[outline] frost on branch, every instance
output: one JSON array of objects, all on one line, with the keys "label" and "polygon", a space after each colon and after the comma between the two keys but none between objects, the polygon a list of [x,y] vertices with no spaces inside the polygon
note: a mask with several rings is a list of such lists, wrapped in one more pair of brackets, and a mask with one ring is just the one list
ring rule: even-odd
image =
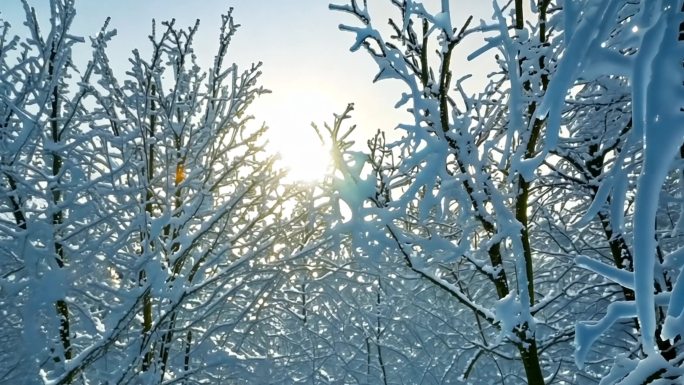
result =
[{"label": "frost on branch", "polygon": [[48,28],[40,29],[35,13],[25,2],[27,37],[11,37],[7,24],[0,32],[0,117],[1,121],[0,176],[2,196],[0,302],[3,347],[0,380],[35,384],[104,383],[221,382],[229,377],[247,378],[270,366],[264,362],[264,341],[253,341],[252,333],[261,311],[280,282],[286,264],[310,254],[329,238],[307,239],[297,250],[288,243],[302,231],[302,210],[286,211],[286,204],[303,198],[301,189],[281,187],[282,172],[273,167],[274,160],[264,150],[266,127],[254,124],[247,107],[266,90],[259,85],[260,63],[243,70],[226,63],[228,45],[237,28],[230,12],[224,15],[212,68],[201,69],[192,46],[200,23],[181,29],[173,22],[154,23],[147,50],[133,51],[126,73],[111,66],[106,45],[116,34],[105,25],[91,40],[92,59],[83,67],[72,58],[72,48],[84,40],[69,35],[69,27],[75,15],[74,1],[52,0]]},{"label": "frost on branch", "polygon": [[[472,28],[470,19],[457,13],[450,2],[390,1],[396,12],[387,31],[374,22],[372,4],[353,0],[330,8],[352,15],[358,24],[339,27],[355,36],[352,51],[365,50],[378,65],[377,79],[400,80],[406,88],[395,106],[409,111],[413,120],[399,125],[403,138],[372,148],[371,166],[377,179],[375,199],[365,211],[375,229],[367,232],[367,244],[380,243],[394,252],[403,272],[455,301],[455,317],[477,324],[461,337],[474,353],[466,355],[464,380],[478,375],[479,360],[496,350],[501,376],[517,364],[524,369],[526,383],[576,383],[610,373],[601,383],[633,383],[679,376],[677,371],[684,304],[678,279],[681,242],[679,229],[681,202],[681,121],[681,43],[676,39],[683,18],[678,2],[576,1],[538,1],[528,16],[521,0],[501,9],[495,1],[493,21]],[[479,94],[468,95],[456,79],[468,79],[468,74],[457,75],[449,59],[458,52],[459,41],[475,34],[484,35],[485,45],[468,57],[481,60],[493,51],[499,70],[491,74]],[[582,374],[571,364],[552,365],[553,357],[574,353]],[[602,357],[621,356],[612,367]],[[639,373],[623,377],[627,366]],[[387,164],[385,154],[392,154],[397,160]],[[459,17],[464,21],[461,28],[453,28]]]}]

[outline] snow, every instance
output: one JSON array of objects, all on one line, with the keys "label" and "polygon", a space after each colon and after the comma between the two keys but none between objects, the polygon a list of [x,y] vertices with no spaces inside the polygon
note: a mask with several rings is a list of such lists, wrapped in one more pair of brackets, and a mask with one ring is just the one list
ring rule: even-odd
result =
[{"label": "snow", "polygon": [[591,348],[600,336],[607,332],[609,328],[613,326],[618,320],[629,318],[636,315],[636,305],[631,302],[614,302],[609,305],[605,316],[597,322],[593,322],[583,321],[578,323],[576,327],[575,338],[575,362],[578,368],[583,369],[587,360],[587,356]]},{"label": "snow", "polygon": [[509,338],[514,336],[514,332],[518,326],[523,324],[522,314],[524,314],[520,301],[514,293],[508,293],[510,294],[496,302],[495,309],[495,315],[500,324],[502,333],[499,339],[499,343],[505,338]]},{"label": "snow", "polygon": [[635,286],[635,276],[633,272],[619,269],[614,266],[611,266],[589,257],[580,255],[580,256],[575,257],[575,262],[577,266],[590,270],[618,284],[623,287],[628,288],[633,290]]},{"label": "snow", "polygon": [[653,291],[655,255],[656,248],[654,222],[657,212],[661,186],[665,179],[669,164],[678,151],[684,136],[684,128],[679,123],[681,119],[679,107],[669,102],[681,94],[682,77],[678,75],[679,81],[673,81],[672,76],[680,72],[680,62],[684,50],[678,48],[667,37],[677,36],[679,24],[673,2],[668,10],[662,13],[657,19],[646,10],[642,10],[644,19],[654,18],[653,23],[645,32],[641,48],[637,55],[636,62],[640,64],[634,68],[634,104],[640,106],[639,114],[635,114],[634,122],[641,127],[638,131],[644,134],[644,162],[637,184],[637,192],[635,202],[634,237],[634,274],[640,278],[635,285],[636,300],[644,347],[647,354],[652,355],[656,353],[655,334],[656,327]]},{"label": "snow", "polygon": [[[479,92],[469,96],[458,83],[469,76],[463,68],[441,68],[454,37],[452,2],[387,2],[397,23],[388,28],[361,0],[329,7],[352,18],[339,29],[351,33],[351,50],[366,52],[377,66],[376,81],[389,79],[403,87],[395,107],[407,110],[406,121],[391,124],[400,133],[368,151],[355,142],[351,105],[317,133],[332,146],[335,172],[316,185],[286,185],[260,139],[265,130],[251,125],[247,104],[266,91],[258,86],[259,64],[242,72],[222,60],[237,26],[225,15],[214,66],[203,74],[190,47],[194,29],[179,29],[171,23],[158,25],[151,42],[157,55],[149,62],[136,50],[124,76],[117,80],[106,56],[106,42],[116,35],[105,28],[94,44],[93,62],[80,74],[69,66],[71,48],[83,39],[56,30],[73,11],[71,2],[51,1],[53,29],[42,37],[30,17],[25,38],[0,59],[0,112],[5,120],[0,146],[2,194],[0,224],[0,377],[15,370],[28,384],[60,384],[76,372],[84,383],[236,382],[417,383],[528,383],[524,369],[538,366],[547,384],[655,384],[681,380],[680,360],[684,330],[684,244],[682,240],[682,162],[684,87],[684,43],[674,44],[682,18],[677,1],[563,0],[549,15],[549,45],[539,46],[538,8],[526,9],[526,28],[512,31],[510,18],[495,0],[492,21],[467,32],[485,41],[469,60],[495,48],[499,67]],[[64,299],[69,307],[69,360],[55,304]],[[526,147],[535,118],[544,119],[541,137],[530,157]],[[61,44],[52,70],[47,72],[44,55],[49,44]],[[50,99],[59,84],[61,116],[52,116]],[[61,123],[73,119],[61,138],[53,138],[50,125]],[[663,340],[668,340],[679,360],[669,361]],[[540,66],[551,73],[547,90],[542,83]],[[64,160],[61,170],[52,169],[57,151]],[[601,158],[599,171],[591,164],[590,153]],[[189,171],[173,183],[179,164]],[[522,217],[517,210],[520,198],[528,211]],[[521,178],[531,187],[522,195]]]}]

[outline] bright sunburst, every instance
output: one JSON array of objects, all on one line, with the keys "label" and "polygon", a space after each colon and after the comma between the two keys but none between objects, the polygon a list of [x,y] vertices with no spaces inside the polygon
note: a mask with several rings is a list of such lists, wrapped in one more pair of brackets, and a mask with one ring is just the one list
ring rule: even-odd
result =
[{"label": "bright sunburst", "polygon": [[322,180],[328,172],[330,162],[328,153],[316,137],[310,138],[303,134],[299,134],[296,139],[286,139],[273,142],[281,156],[282,166],[288,170],[288,179],[295,182],[315,183]]},{"label": "bright sunburst", "polygon": [[311,121],[319,124],[332,116],[336,103],[321,93],[310,90],[302,90],[286,95],[273,94],[268,96],[269,100],[261,109],[269,127],[269,148],[272,152],[280,154],[280,165],[288,170],[288,181],[292,182],[313,183],[321,182],[329,171],[330,157],[328,150],[311,126]]}]

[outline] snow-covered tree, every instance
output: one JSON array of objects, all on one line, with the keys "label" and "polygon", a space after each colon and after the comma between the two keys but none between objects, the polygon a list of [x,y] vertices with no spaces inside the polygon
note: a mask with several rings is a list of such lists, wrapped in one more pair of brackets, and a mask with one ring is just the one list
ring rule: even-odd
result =
[{"label": "snow-covered tree", "polygon": [[[94,63],[90,62],[80,74],[72,61],[72,48],[83,40],[68,33],[75,14],[74,1],[52,1],[47,34],[41,30],[34,11],[25,3],[27,35],[24,39],[12,36],[9,24],[4,24],[0,59],[2,99],[2,178],[3,264],[2,285],[3,331],[8,336],[3,377],[31,382],[38,379],[41,370],[61,373],[99,326],[98,318],[104,310],[88,307],[88,301],[72,302],[74,292],[83,289],[84,280],[83,271],[92,271],[88,283],[108,277],[107,268],[93,269],[97,263],[99,243],[109,240],[99,229],[107,223],[107,214],[98,203],[108,196],[101,188],[108,185],[113,176],[100,153],[103,143],[102,132],[91,125],[94,121],[89,109],[94,100],[90,84]],[[110,37],[103,30],[93,42],[94,49],[99,50]],[[17,350],[9,350],[9,346],[16,346]]]},{"label": "snow-covered tree", "polygon": [[[660,60],[664,54],[674,55],[675,33],[657,50],[645,47],[641,37],[659,39],[666,31],[647,33],[669,23],[672,32],[679,16],[675,3],[649,5],[615,1],[604,6],[580,2],[536,2],[532,14],[536,20],[525,19],[522,1],[514,2],[510,22],[494,2],[494,23],[471,28],[469,18],[461,28],[453,28],[450,4],[444,0],[436,11],[419,1],[391,1],[401,15],[390,22],[392,35],[388,40],[375,25],[367,2],[352,1],[331,8],[355,15],[361,26],[341,26],[357,35],[353,50],[364,48],[381,68],[377,79],[398,79],[408,87],[397,106],[408,104],[415,121],[399,126],[406,135],[388,147],[402,159],[393,167],[373,167],[378,189],[373,195],[358,183],[356,192],[373,202],[355,213],[365,239],[360,243],[393,242],[408,268],[447,293],[489,327],[483,337],[496,343],[487,350],[499,352],[498,359],[505,361],[515,347],[529,383],[576,382],[586,375],[598,378],[608,367],[601,362],[578,378],[570,361],[558,359],[572,351],[573,325],[579,312],[592,311],[590,305],[621,301],[607,308],[608,316],[595,326],[580,323],[576,344],[578,362],[583,362],[588,348],[617,317],[626,319],[617,335],[641,335],[642,345],[633,346],[628,340],[611,348],[607,340],[598,354],[625,353],[630,361],[644,354],[652,360],[676,358],[676,331],[667,331],[669,309],[667,292],[674,290],[677,273],[669,266],[667,255],[679,245],[673,224],[679,216],[666,205],[657,210],[657,199],[652,193],[647,204],[638,200],[646,188],[643,180],[660,175],[657,186],[664,182],[670,159],[662,158],[648,173],[648,152],[641,152],[645,121],[658,125],[672,103],[658,103],[659,109],[638,88],[639,80],[646,91],[654,79],[643,74],[650,63],[671,63],[676,59]],[[452,74],[451,58],[460,40],[474,33],[494,33],[473,57],[495,48],[501,73],[494,74],[479,96],[467,96]],[[655,263],[655,273],[639,275],[639,244],[653,248],[647,260]],[[682,138],[671,129],[669,157],[677,156]],[[613,270],[586,255],[610,259]],[[649,221],[648,242],[638,227]],[[639,294],[639,286],[656,288],[656,293]],[[637,195],[633,206],[624,197],[630,190]],[[604,204],[611,189],[616,193],[609,199],[610,211]],[[641,168],[641,176],[635,182],[631,175]],[[603,251],[592,245],[595,241],[607,246]],[[675,185],[669,184],[670,195],[677,196]],[[634,247],[627,239],[634,228]],[[631,128],[639,118],[641,130]],[[348,202],[359,203],[358,197],[349,197]],[[673,74],[664,67],[658,74]],[[681,87],[676,80],[667,87]],[[644,353],[629,353],[640,347]],[[637,279],[631,276],[632,262]],[[607,311],[597,308],[599,317]],[[437,46],[433,55],[428,47]]]},{"label": "snow-covered tree", "polygon": [[[567,339],[567,325],[548,324],[539,317],[548,301],[556,297],[552,288],[534,286],[549,266],[532,258],[532,236],[529,215],[535,176],[530,165],[537,153],[545,121],[535,118],[536,107],[547,86],[552,57],[546,48],[548,1],[540,4],[535,25],[525,30],[521,2],[516,2],[513,35],[502,12],[497,9],[495,25],[470,28],[471,17],[459,28],[453,28],[449,2],[443,1],[440,9],[432,13],[421,3],[410,1],[393,1],[400,16],[390,22],[393,34],[387,41],[375,27],[367,3],[352,2],[332,8],[356,15],[362,27],[342,26],[357,35],[353,50],[364,46],[381,68],[376,79],[399,79],[409,88],[397,106],[408,103],[415,122],[400,126],[406,135],[392,146],[402,159],[393,175],[382,175],[381,180],[389,191],[376,194],[374,213],[377,230],[368,234],[394,243],[393,247],[401,253],[406,266],[432,285],[441,289],[462,307],[456,316],[481,325],[484,341],[478,341],[478,330],[474,329],[465,341],[490,351],[499,351],[500,358],[518,360],[522,363],[527,383],[538,384],[555,380],[551,373],[561,372],[561,367],[542,357],[540,351]],[[498,31],[490,45],[500,49],[502,73],[480,97],[461,96],[459,83],[454,81],[451,63],[456,47],[467,35],[486,30]],[[482,354],[475,350],[461,374],[471,373],[470,367]],[[510,376],[511,365],[505,365],[503,376]],[[513,358],[514,349],[518,351],[518,358]],[[387,235],[376,235],[379,229]]]},{"label": "snow-covered tree", "polygon": [[[354,210],[354,224],[361,250],[372,250],[378,242],[402,255],[404,267],[450,295],[461,307],[453,316],[486,325],[482,332],[483,346],[464,367],[470,381],[493,381],[480,376],[476,361],[486,353],[493,353],[502,366],[500,381],[515,377],[516,368],[504,362],[520,361],[526,376],[517,381],[533,384],[594,382],[634,384],[655,381],[669,383],[678,377],[681,302],[678,257],[681,244],[679,220],[682,135],[676,120],[681,112],[681,45],[682,5],[673,1],[643,2],[533,1],[529,17],[522,1],[511,2],[510,17],[494,2],[494,21],[470,28],[470,18],[459,29],[451,26],[455,15],[448,0],[434,3],[392,0],[400,16],[390,21],[390,38],[374,22],[371,3],[353,0],[330,8],[354,15],[361,26],[342,25],[341,29],[356,34],[352,50],[365,49],[380,67],[377,79],[397,79],[407,87],[397,106],[407,105],[414,121],[399,126],[405,136],[386,147],[400,160],[395,164],[370,161],[372,173],[350,180],[345,200]],[[486,46],[469,56],[471,59],[493,49],[500,69],[477,96],[466,95],[450,63],[460,41],[473,34],[485,34]],[[368,180],[377,179],[375,192],[369,191]],[[579,369],[567,359],[573,349]]]},{"label": "snow-covered tree", "polygon": [[[578,83],[583,88],[575,99],[592,109],[588,110],[577,109],[570,117],[579,116],[581,126],[572,121],[567,125],[580,137],[591,143],[591,150],[582,158],[564,156],[574,169],[584,174],[579,180],[589,181],[591,203],[582,221],[598,220],[610,246],[612,260],[601,262],[581,256],[578,263],[620,286],[624,298],[612,302],[601,319],[579,323],[577,331],[577,363],[582,368],[599,335],[616,329],[620,323],[631,322],[638,338],[632,350],[618,356],[610,373],[601,383],[637,384],[646,383],[671,383],[681,377],[681,325],[677,321],[681,298],[678,288],[679,267],[676,262],[682,239],[678,224],[681,219],[681,178],[682,136],[677,117],[681,114],[681,62],[684,55],[681,44],[682,3],[673,1],[653,2],[615,2],[606,8],[588,7],[582,12],[575,10],[572,15],[580,26],[566,44],[578,54],[564,68],[565,82],[559,82],[558,91]],[[606,25],[593,32],[588,25],[599,18]],[[550,108],[550,114],[561,115],[556,108]]]},{"label": "snow-covered tree", "polygon": [[29,38],[12,38],[8,24],[3,27],[0,85],[2,92],[2,252],[3,355],[13,343],[20,350],[3,358],[1,379],[18,383],[156,383],[180,381],[221,382],[250,378],[260,371],[261,351],[243,343],[261,320],[260,312],[283,278],[283,268],[315,250],[318,239],[303,239],[300,249],[285,248],[300,230],[301,214],[291,209],[292,202],[303,198],[300,189],[283,186],[283,172],[273,167],[274,159],[264,150],[266,126],[255,126],[246,108],[266,90],[257,85],[261,66],[256,64],[243,71],[227,63],[227,48],[237,28],[230,12],[223,16],[216,55],[210,69],[204,71],[197,63],[192,43],[199,24],[184,30],[172,21],[153,26],[149,50],[133,51],[128,72],[121,78],[107,59],[106,43],[116,34],[106,26],[92,40],[92,60],[80,71],[72,56],[72,47],[83,40],[69,34],[69,27],[76,13],[73,0],[52,0],[49,28],[42,32],[33,10],[25,3]]},{"label": "snow-covered tree", "polygon": [[[329,124],[314,127],[334,160],[330,174],[320,184],[289,184],[265,147],[267,127],[256,125],[247,108],[266,90],[259,85],[260,63],[241,70],[228,62],[227,49],[237,29],[230,11],[222,16],[216,54],[209,68],[202,68],[193,47],[199,24],[180,29],[174,21],[153,23],[148,45],[132,51],[125,73],[110,63],[106,46],[117,34],[106,24],[90,41],[91,59],[78,64],[74,50],[86,41],[69,33],[76,11],[74,0],[50,0],[50,17],[44,24],[25,1],[26,24],[21,36],[6,22],[0,26],[0,383],[51,384],[271,383],[276,384],[471,384],[667,384],[681,382],[684,295],[681,274],[684,136],[680,124],[683,105],[684,3],[671,0],[553,0],[493,2],[492,20],[475,25],[470,18],[458,19],[457,4],[449,1],[386,0],[396,13],[384,28],[375,22],[373,2],[352,0],[330,6],[354,20],[340,28],[355,35],[352,50],[365,50],[380,68],[376,80],[390,79],[405,85],[396,107],[407,109],[410,121],[397,125],[401,136],[378,132],[364,150],[355,146],[351,104]],[[463,86],[470,74],[452,63],[457,54],[492,61],[497,67],[473,95]],[[461,41],[483,36],[484,46],[474,52],[461,52]]]}]

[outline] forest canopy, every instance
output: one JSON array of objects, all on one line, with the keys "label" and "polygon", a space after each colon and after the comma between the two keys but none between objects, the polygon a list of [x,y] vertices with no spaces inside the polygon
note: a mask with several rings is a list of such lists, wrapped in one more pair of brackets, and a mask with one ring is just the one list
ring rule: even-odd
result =
[{"label": "forest canopy", "polygon": [[[200,23],[183,27],[174,21],[154,22],[144,47],[134,45],[125,69],[113,67],[107,45],[117,36],[108,21],[91,38],[76,37],[71,30],[79,8],[74,0],[49,0],[50,18],[41,21],[26,0],[24,26],[0,24],[0,384],[623,384],[675,384],[683,381],[684,283],[678,280],[684,262],[683,189],[684,157],[684,4],[671,0],[547,0],[492,2],[491,19],[456,24],[457,1],[383,0],[393,11],[388,24],[366,0],[339,0],[328,7],[349,20],[340,26],[354,55],[364,55],[378,66],[374,87],[401,84],[395,107],[407,112],[405,121],[387,121],[387,129],[365,139],[355,130],[353,103],[330,112],[330,120],[311,125],[330,157],[309,162],[327,165],[328,173],[317,183],[297,183],[266,146],[270,129],[250,109],[269,88],[260,83],[261,63],[239,67],[228,53],[232,37],[241,32],[230,8],[221,16],[210,66],[197,61],[196,38]],[[462,86],[473,73],[454,65],[459,45],[470,38],[485,42],[467,58],[488,57],[495,69],[473,92]],[[89,47],[89,58],[80,63],[73,51]]]}]

